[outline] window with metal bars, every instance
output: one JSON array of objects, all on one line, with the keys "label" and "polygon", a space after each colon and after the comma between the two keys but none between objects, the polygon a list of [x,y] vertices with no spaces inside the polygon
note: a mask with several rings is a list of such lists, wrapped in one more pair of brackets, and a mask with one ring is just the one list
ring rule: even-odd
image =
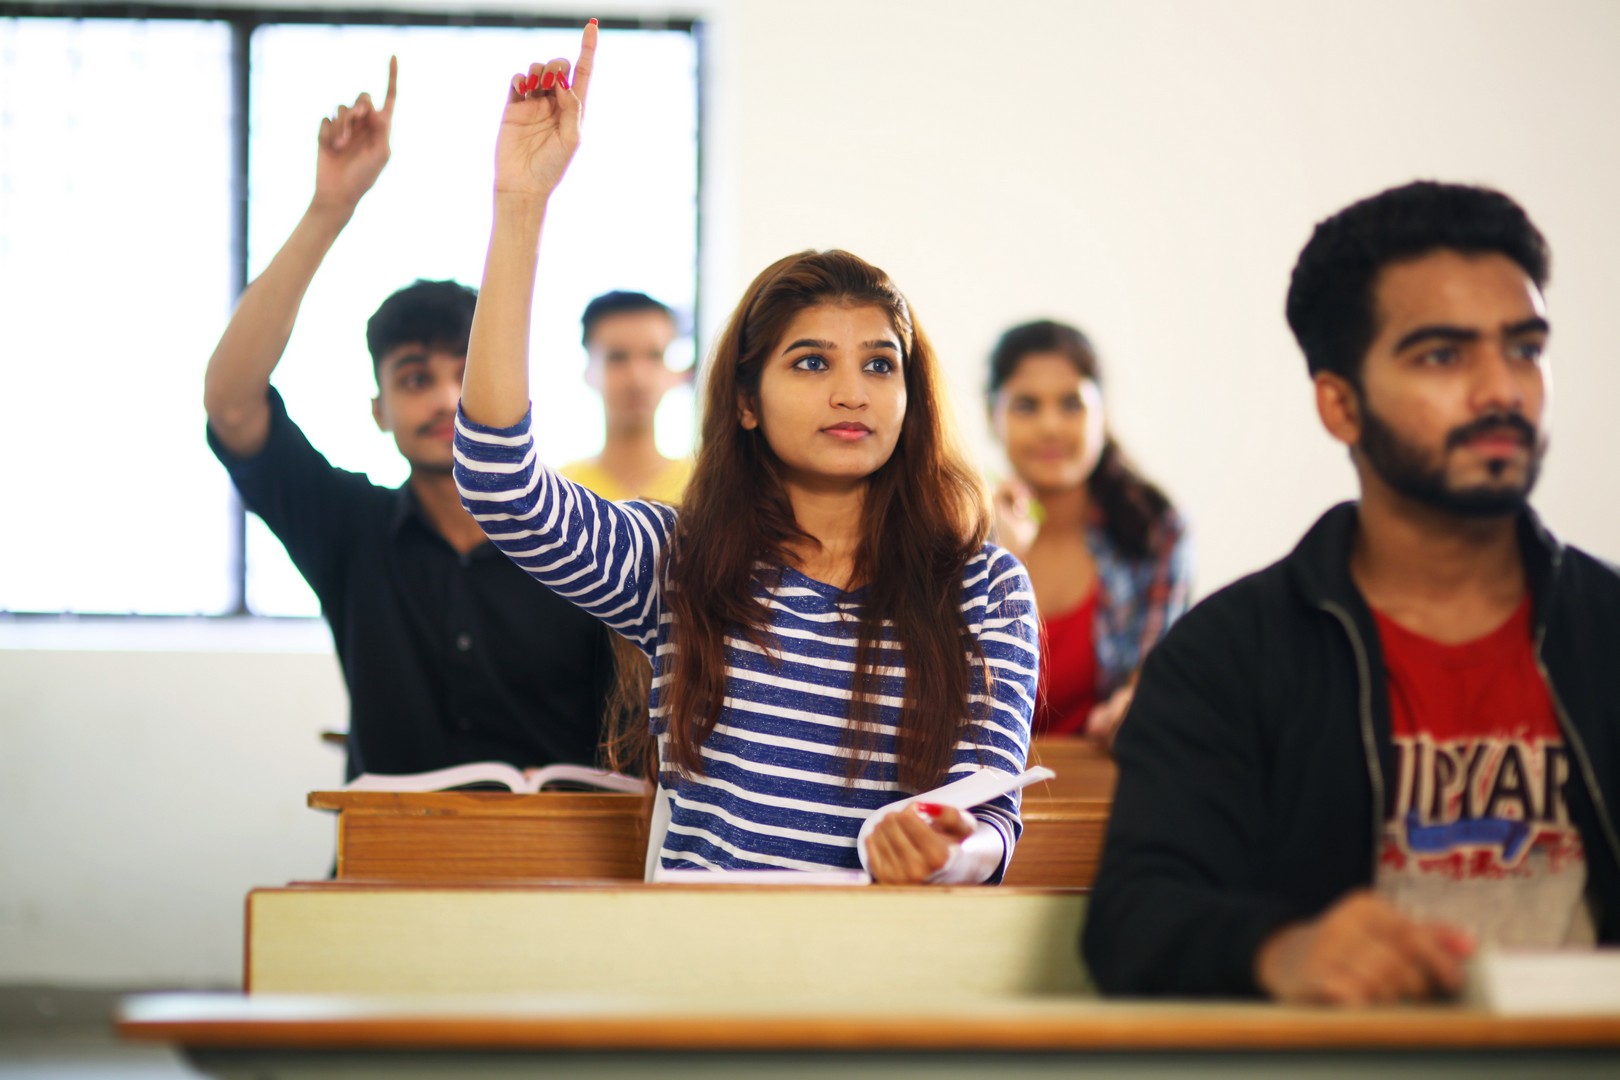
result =
[{"label": "window with metal bars", "polygon": [[[583,20],[453,14],[0,4],[0,327],[4,327],[10,424],[0,425],[6,523],[0,527],[0,612],[138,615],[316,615],[316,602],[272,536],[240,504],[203,441],[202,371],[239,291],[272,257],[309,201],[319,120],[366,89],[381,100],[390,54],[401,60],[390,163],[316,276],[274,381],[301,427],[333,463],[389,484],[404,482],[407,466],[370,418],[373,379],[364,322],[388,294],[421,276],[478,283],[488,236],[494,136],[507,77],[533,60],[574,55]],[[617,287],[646,291],[672,305],[688,328],[697,323],[700,37],[696,24],[605,20],[586,140],[550,213],[542,266],[568,267],[537,294],[533,344],[539,450],[558,462],[594,453],[602,438],[600,408],[584,381],[578,317],[590,297]],[[669,454],[686,453],[694,430],[690,389],[670,394],[659,414],[659,440]],[[671,364],[690,364],[695,356],[690,335],[672,349]]]}]

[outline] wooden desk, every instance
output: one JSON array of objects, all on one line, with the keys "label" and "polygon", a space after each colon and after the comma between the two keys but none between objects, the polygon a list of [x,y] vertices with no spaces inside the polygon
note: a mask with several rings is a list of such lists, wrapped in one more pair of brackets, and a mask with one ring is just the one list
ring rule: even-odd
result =
[{"label": "wooden desk", "polygon": [[641,796],[612,793],[545,792],[538,795],[483,792],[380,793],[335,791],[310,793],[308,806],[338,812],[337,875],[338,880],[444,884],[564,879],[642,880],[647,841],[646,804]]},{"label": "wooden desk", "polygon": [[[638,795],[547,792],[536,795],[484,792],[386,793],[367,792],[314,792],[307,797],[310,807],[338,812],[337,877],[338,881],[439,885],[566,880],[639,881],[643,878],[647,831],[644,800]],[[1023,811],[1024,830],[1005,883],[1025,887],[1087,888],[1095,876],[1110,807],[1109,800],[1038,795],[1026,798]]]},{"label": "wooden desk", "polygon": [[1111,810],[1111,799],[1042,797],[1025,797],[1021,811],[1023,831],[1004,879],[1004,886],[1089,889],[1096,876]]},{"label": "wooden desk", "polygon": [[1342,1076],[1348,1073],[1488,1077],[1613,1076],[1620,1065],[1620,1017],[1507,1018],[1449,1005],[1337,1013],[1243,1004],[1129,1003],[1011,999],[993,1002],[831,1001],[673,999],[623,994],[609,997],[393,998],[164,995],[127,999],[116,1023],[125,1038],[178,1044],[209,1075],[234,1077],[518,1075],[711,1077],[884,1075],[934,1078],[1068,1076]]},{"label": "wooden desk", "polygon": [[1117,766],[1107,752],[1084,738],[1041,738],[1033,741],[1028,760],[1030,766],[1043,765],[1052,769],[1058,774],[1054,779],[1025,789],[1025,802],[1047,798],[1070,798],[1111,800],[1117,780]]}]

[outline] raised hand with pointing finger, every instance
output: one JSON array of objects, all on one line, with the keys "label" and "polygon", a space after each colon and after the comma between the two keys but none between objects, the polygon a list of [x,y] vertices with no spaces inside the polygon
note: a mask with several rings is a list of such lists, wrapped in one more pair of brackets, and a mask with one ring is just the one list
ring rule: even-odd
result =
[{"label": "raised hand with pointing finger", "polygon": [[555,58],[543,64],[531,64],[527,72],[512,75],[497,141],[495,189],[498,194],[547,197],[560,181],[578,145],[599,29],[594,18],[585,28],[577,61],[572,65],[564,58]]},{"label": "raised hand with pointing finger", "polygon": [[389,159],[391,128],[396,97],[398,66],[397,57],[391,57],[384,105],[377,109],[368,93],[360,93],[352,106],[339,106],[333,115],[323,119],[320,125],[314,203],[320,206],[352,212],[360,200],[372,187]]},{"label": "raised hand with pointing finger", "polygon": [[567,59],[556,58],[510,76],[496,144],[493,224],[480,297],[471,330],[461,400],[466,416],[481,422],[505,426],[523,418],[529,404],[528,369],[529,332],[540,238],[549,197],[560,182],[578,146],[598,36],[595,18],[583,30],[579,55],[571,70]]},{"label": "raised hand with pointing finger", "polygon": [[269,435],[271,410],[267,398],[271,379],[290,338],[302,300],[326,255],[352,217],[361,199],[373,187],[390,156],[390,136],[397,88],[398,58],[390,58],[387,88],[382,108],[375,107],[369,94],[361,93],[351,106],[339,106],[332,115],[320,120],[315,189],[308,207],[291,234],[261,274],[247,287],[206,368],[205,404],[212,433],[224,449],[243,459],[260,453]]}]

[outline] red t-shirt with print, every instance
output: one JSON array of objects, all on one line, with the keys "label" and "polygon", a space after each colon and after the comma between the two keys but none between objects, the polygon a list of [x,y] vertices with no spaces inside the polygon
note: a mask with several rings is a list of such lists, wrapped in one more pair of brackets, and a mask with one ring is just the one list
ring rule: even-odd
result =
[{"label": "red t-shirt with print", "polygon": [[1446,922],[1471,931],[1483,943],[1524,947],[1590,943],[1594,935],[1585,896],[1586,865],[1579,835],[1570,822],[1565,797],[1571,765],[1550,693],[1536,665],[1531,638],[1531,609],[1528,597],[1501,627],[1474,641],[1450,646],[1419,636],[1374,611],[1385,662],[1397,769],[1392,778],[1395,812],[1385,826],[1376,888],[1397,907],[1418,920]]}]

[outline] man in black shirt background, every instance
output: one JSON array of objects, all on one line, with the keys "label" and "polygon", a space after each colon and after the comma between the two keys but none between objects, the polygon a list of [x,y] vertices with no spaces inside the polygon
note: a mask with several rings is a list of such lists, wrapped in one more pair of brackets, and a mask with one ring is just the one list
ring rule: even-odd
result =
[{"label": "man in black shirt background", "polygon": [[454,282],[418,282],[390,296],[366,325],[378,385],[372,415],[410,464],[409,481],[394,490],[329,464],[294,424],[269,380],[287,345],[302,299],[324,258],[387,162],[398,66],[391,61],[388,91],[380,109],[365,94],[320,125],[315,197],[288,240],[244,294],[208,364],[204,386],[210,445],[230,473],[245,503],[274,531],[319,599],[330,626],[350,697],[349,774],[418,772],[476,760],[503,760],[519,766],[595,761],[605,697],[614,671],[608,634],[599,623],[539,586],[488,543],[480,526],[463,510],[451,476],[453,427],[476,293]]}]

